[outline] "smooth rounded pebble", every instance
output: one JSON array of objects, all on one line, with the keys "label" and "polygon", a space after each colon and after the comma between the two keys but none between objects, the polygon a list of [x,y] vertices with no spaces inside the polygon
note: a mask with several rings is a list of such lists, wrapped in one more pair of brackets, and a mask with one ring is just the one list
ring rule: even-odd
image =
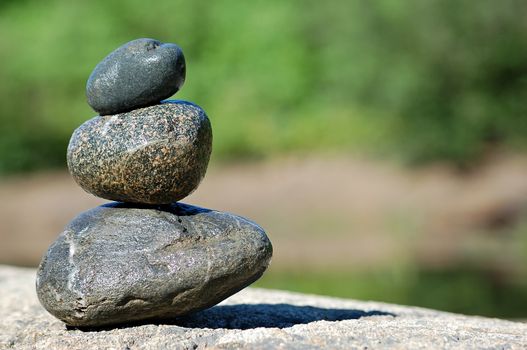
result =
[{"label": "smooth rounded pebble", "polygon": [[179,203],[155,208],[140,207],[122,203],[109,203],[81,214],[71,222],[48,250],[38,269],[36,286],[39,299],[46,310],[69,325],[94,327],[143,320],[172,318],[210,307],[247,286],[259,278],[267,268],[272,255],[272,246],[263,229],[251,221],[234,215]]},{"label": "smooth rounded pebble", "polygon": [[148,107],[121,114],[109,116],[98,116],[84,123],[73,133],[68,147],[67,156],[68,168],[75,181],[86,191],[102,198],[118,201],[151,204],[166,204],[182,199],[193,191],[199,184],[205,174],[210,156],[212,144],[212,134],[210,122],[204,111],[196,105],[182,101],[167,101],[162,104]]},{"label": "smooth rounded pebble", "polygon": [[175,44],[163,43],[153,39],[144,38],[131,41],[116,49],[102,60],[95,68],[87,81],[86,92],[88,103],[94,110],[102,115],[115,114],[158,103],[162,100],[171,96],[179,90],[184,83],[186,71],[183,53],[180,47]]}]

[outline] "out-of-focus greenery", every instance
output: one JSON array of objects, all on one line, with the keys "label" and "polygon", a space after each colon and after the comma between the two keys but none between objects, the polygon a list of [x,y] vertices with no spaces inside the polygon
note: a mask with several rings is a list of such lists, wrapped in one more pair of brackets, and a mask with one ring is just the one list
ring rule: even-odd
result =
[{"label": "out-of-focus greenery", "polygon": [[493,234],[493,243],[502,242],[491,249],[482,249],[482,245],[472,254],[466,254],[463,259],[456,259],[434,266],[419,260],[409,254],[405,259],[395,260],[381,267],[367,269],[363,267],[356,269],[325,269],[306,271],[300,267],[276,268],[271,264],[269,271],[254,285],[258,287],[283,289],[307,293],[331,295],[339,297],[372,300],[432,308],[453,312],[525,320],[527,313],[527,216],[524,215],[517,225],[499,230],[480,232],[476,236]]},{"label": "out-of-focus greenery", "polygon": [[340,297],[379,301],[424,307],[459,313],[516,319],[524,319],[527,306],[525,299],[527,292],[527,285],[518,281],[501,283],[498,275],[494,276],[487,271],[467,269],[462,268],[430,270],[415,266],[417,268],[398,271],[390,269],[384,269],[379,271],[357,272],[341,271],[321,272],[317,273],[300,271],[273,271],[268,273],[254,285],[258,287],[282,289],[307,293],[322,294]]},{"label": "out-of-focus greenery", "polygon": [[159,0],[154,3],[136,0],[127,1],[2,0],[0,7],[0,173],[63,165],[66,144],[74,128],[95,114],[86,105],[84,94],[85,82],[96,63],[120,44],[139,37],[152,37],[179,44],[184,50],[188,65],[187,81],[177,98],[191,100],[203,106],[211,118],[215,134],[214,159],[267,156],[282,152],[338,151],[343,152],[389,152],[415,161],[450,160],[462,164],[478,158],[490,146],[526,147],[527,135],[526,99],[527,95],[527,2],[511,0],[349,1],[280,0],[250,1]]}]

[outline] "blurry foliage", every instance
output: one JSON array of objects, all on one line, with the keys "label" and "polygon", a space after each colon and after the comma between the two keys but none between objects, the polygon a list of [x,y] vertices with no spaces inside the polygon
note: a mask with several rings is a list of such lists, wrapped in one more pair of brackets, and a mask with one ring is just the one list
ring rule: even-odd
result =
[{"label": "blurry foliage", "polygon": [[[322,269],[307,271],[295,266],[277,268],[272,265],[263,277],[255,283],[256,287],[283,289],[305,293],[322,294],[340,297],[379,301],[424,307],[459,313],[525,320],[527,313],[527,212],[522,212],[517,224],[500,230],[473,232],[475,241],[470,243],[473,253],[465,252],[456,258],[447,259],[439,265],[429,263],[410,252],[402,258],[395,259],[385,266],[372,268]],[[462,245],[462,239],[458,239],[455,244]]]},{"label": "blurry foliage", "polygon": [[27,170],[64,164],[65,148],[73,129],[95,114],[84,101],[85,81],[96,63],[120,44],[139,37],[150,37],[179,44],[184,50],[188,65],[187,81],[177,98],[190,100],[203,106],[211,118],[215,134],[213,159],[267,156],[288,151],[390,152],[413,161],[448,160],[463,164],[479,157],[490,146],[526,147],[527,135],[526,101],[527,93],[527,2],[510,0],[353,1],[337,0],[331,2],[274,0],[243,2],[231,0],[156,1],[155,5],[142,1],[106,1],[0,1],[0,173]]},{"label": "blurry foliage", "polygon": [[420,267],[398,271],[388,268],[377,271],[363,271],[359,272],[339,271],[324,272],[286,271],[269,271],[253,286],[258,287],[281,289],[308,293],[329,295],[339,297],[372,300],[431,308],[450,312],[497,317],[525,319],[527,304],[525,297],[527,293],[527,284],[519,281],[510,281],[506,283],[500,283],[499,278],[481,269],[469,269],[458,266],[450,269],[428,269]]}]

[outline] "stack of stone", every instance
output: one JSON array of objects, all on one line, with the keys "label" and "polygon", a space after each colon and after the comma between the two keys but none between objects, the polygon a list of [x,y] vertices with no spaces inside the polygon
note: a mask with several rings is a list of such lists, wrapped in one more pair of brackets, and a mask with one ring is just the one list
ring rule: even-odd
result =
[{"label": "stack of stone", "polygon": [[71,326],[101,326],[145,320],[173,318],[212,306],[258,279],[268,266],[272,253],[272,246],[264,231],[256,224],[239,216],[175,202],[188,195],[198,186],[206,171],[211,151],[212,135],[210,122],[204,111],[193,103],[181,101],[162,101],[178,91],[185,80],[185,61],[181,50],[176,44],[166,44],[150,39],[138,39],[119,47],[96,66],[87,83],[88,103],[99,115],[81,125],[74,133],[69,144],[67,157],[69,170],[75,180],[84,190],[102,198],[117,201],[86,211],[74,219],[48,250],[39,267],[36,286],[39,300],[49,312]]}]

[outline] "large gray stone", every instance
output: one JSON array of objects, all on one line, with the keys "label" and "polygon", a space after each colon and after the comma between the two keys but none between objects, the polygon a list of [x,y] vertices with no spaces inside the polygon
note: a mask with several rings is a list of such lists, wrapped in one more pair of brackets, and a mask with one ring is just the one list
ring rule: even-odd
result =
[{"label": "large gray stone", "polygon": [[214,307],[185,318],[126,327],[108,328],[101,331],[88,331],[65,327],[63,323],[51,316],[39,305],[34,288],[35,270],[0,266],[0,349],[129,349],[313,349],[523,349],[527,348],[527,324],[496,319],[459,315],[413,307],[351,300],[259,289],[247,288]]},{"label": "large gray stone", "polygon": [[69,170],[76,182],[86,191],[102,198],[118,201],[151,204],[168,204],[184,198],[198,186],[205,174],[210,156],[212,144],[212,132],[210,122],[204,111],[197,105],[183,101],[165,101],[164,103],[113,116],[98,116],[89,120],[80,126],[73,134],[68,147],[67,158]]},{"label": "large gray stone", "polygon": [[153,39],[144,38],[131,41],[116,49],[101,61],[95,68],[87,81],[86,92],[89,105],[96,111],[102,115],[115,114],[158,103],[176,93],[184,83],[185,77],[185,62],[182,50],[176,44],[162,43]]},{"label": "large gray stone", "polygon": [[264,231],[260,227],[246,219],[234,215],[178,203],[158,208],[138,208],[122,203],[111,203],[83,213],[72,221],[49,249],[39,267],[37,279],[37,293],[42,304],[49,312],[69,325],[78,326],[98,326],[150,319],[163,319],[187,314],[212,306],[258,279],[268,266],[272,253],[272,246]]}]

